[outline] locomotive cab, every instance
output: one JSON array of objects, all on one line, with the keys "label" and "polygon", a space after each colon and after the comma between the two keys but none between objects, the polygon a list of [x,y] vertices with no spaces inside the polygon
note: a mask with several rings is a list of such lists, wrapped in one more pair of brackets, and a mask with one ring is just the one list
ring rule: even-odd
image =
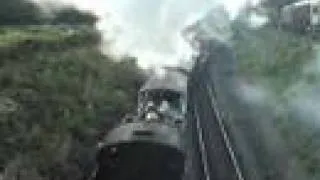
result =
[{"label": "locomotive cab", "polygon": [[[153,112],[156,112],[159,116],[159,121],[167,124],[173,126],[180,126],[183,124],[185,117],[185,110],[186,112],[185,103],[185,96],[181,93],[177,91],[170,89],[153,89],[149,90],[145,90],[140,92],[139,97],[139,113],[141,118],[148,121],[148,115]],[[154,110],[149,110],[151,106]]]}]

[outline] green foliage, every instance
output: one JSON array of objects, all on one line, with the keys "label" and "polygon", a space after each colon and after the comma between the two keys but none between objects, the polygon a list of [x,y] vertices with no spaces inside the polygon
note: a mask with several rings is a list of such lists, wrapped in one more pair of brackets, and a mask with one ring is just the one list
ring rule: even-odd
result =
[{"label": "green foliage", "polygon": [[[52,16],[43,13],[37,5],[28,0],[2,0],[0,8],[0,155],[0,167],[12,172],[15,177],[16,172],[24,171],[32,173],[36,172],[46,179],[74,179],[89,171],[87,166],[90,159],[94,158],[94,148],[96,144],[96,138],[101,131],[105,131],[117,124],[124,113],[135,110],[135,102],[137,91],[143,79],[141,72],[136,63],[136,59],[129,57],[118,60],[102,53],[99,48],[101,35],[94,27],[97,17],[89,13],[80,11],[72,7],[61,7],[57,9],[52,8]],[[34,179],[30,176],[25,178]]]},{"label": "green foliage", "polygon": [[76,26],[83,25],[94,26],[98,19],[98,17],[88,12],[80,11],[73,7],[59,7],[58,9],[53,7],[51,9],[52,13],[51,14],[43,12],[37,5],[30,0],[2,0],[0,8],[0,26],[8,26],[31,25],[42,25],[46,24],[59,25]]},{"label": "green foliage", "polygon": [[[19,154],[23,155],[28,163],[38,167],[47,177],[57,162],[57,154],[70,136],[72,141],[81,141],[78,150],[95,146],[95,137],[101,129],[108,129],[111,125],[116,123],[125,112],[134,110],[136,92],[142,77],[139,69],[134,58],[127,58],[117,61],[110,57],[102,54],[95,45],[96,40],[90,42],[89,36],[97,37],[94,33],[90,35],[89,30],[78,30],[71,34],[59,29],[47,28],[38,29],[36,33],[32,33],[26,28],[10,29],[4,29],[0,39],[7,39],[2,45],[0,72],[0,96],[7,102],[3,104],[1,116],[0,137],[0,162],[3,167]],[[69,164],[63,158],[60,163]]]},{"label": "green foliage", "polygon": [[268,8],[270,8],[277,9],[289,4],[299,1],[297,0],[264,0],[260,3],[264,6]]},{"label": "green foliage", "polygon": [[294,99],[300,94],[306,94],[315,84],[319,83],[319,73],[314,71],[306,72],[306,66],[314,63],[314,60],[317,55],[315,49],[311,47],[311,41],[306,37],[277,30],[273,28],[263,27],[259,29],[251,29],[243,23],[238,21],[234,25],[234,29],[236,33],[234,37],[234,48],[239,59],[240,75],[247,79],[251,79],[255,83],[268,87],[267,91],[273,94],[273,98],[277,102],[273,102],[276,113],[276,118],[274,122],[275,126],[279,129],[286,146],[297,160],[298,164],[306,175],[308,179],[319,179],[320,175],[320,161],[318,151],[320,146],[319,139],[319,128],[313,123],[301,116],[297,110],[292,110],[292,99]]},{"label": "green foliage", "polygon": [[302,67],[309,62],[314,56],[313,50],[310,47],[309,40],[304,37],[299,37],[295,35],[283,32],[270,28],[264,28],[266,29],[250,30],[241,30],[241,34],[236,37],[235,42],[235,49],[240,60],[239,64],[241,73],[245,74],[249,77],[259,79],[263,79],[274,86],[280,93],[287,89],[291,85],[297,82],[297,80],[303,77]]},{"label": "green foliage", "polygon": [[259,4],[260,12],[261,10],[264,12],[263,14],[267,15],[270,21],[269,20],[269,24],[273,26],[274,27],[278,27],[279,25],[280,16],[281,12],[281,8],[282,8],[286,5],[296,2],[300,0],[262,0]]},{"label": "green foliage", "polygon": [[7,25],[23,25],[30,24],[34,25],[41,24],[43,20],[43,17],[40,10],[35,4],[28,0],[1,0],[0,13],[0,26]]},{"label": "green foliage", "polygon": [[54,12],[54,17],[51,22],[51,24],[58,24],[77,25],[89,25],[93,26],[96,22],[98,19],[98,18],[90,13],[86,12],[81,12],[78,10],[72,7],[68,7],[68,8],[59,9]]}]

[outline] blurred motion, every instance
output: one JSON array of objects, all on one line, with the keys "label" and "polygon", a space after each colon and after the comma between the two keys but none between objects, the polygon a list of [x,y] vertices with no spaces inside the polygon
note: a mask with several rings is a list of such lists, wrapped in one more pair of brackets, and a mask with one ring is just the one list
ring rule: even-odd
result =
[{"label": "blurred motion", "polygon": [[294,31],[302,33],[315,33],[319,32],[320,20],[320,11],[319,9],[320,5],[320,1],[316,0],[307,0],[302,1],[298,1],[294,3],[283,6],[281,10],[281,23],[284,28],[293,30]]},{"label": "blurred motion", "polygon": [[0,5],[0,180],[100,180],[104,179],[117,180],[211,180],[320,180],[320,125],[319,121],[320,57],[319,29],[320,21],[320,0],[312,0],[162,0],[1,0]]}]

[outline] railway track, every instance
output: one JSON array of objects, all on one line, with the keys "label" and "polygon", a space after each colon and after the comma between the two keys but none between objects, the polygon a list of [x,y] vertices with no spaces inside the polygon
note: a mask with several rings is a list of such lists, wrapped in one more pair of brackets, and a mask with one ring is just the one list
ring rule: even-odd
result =
[{"label": "railway track", "polygon": [[194,180],[200,179],[205,180],[209,179],[216,180],[262,180],[267,179],[280,180],[297,178],[295,174],[296,168],[290,162],[290,156],[285,149],[277,131],[273,126],[272,112],[263,107],[259,107],[254,104],[246,103],[236,92],[240,82],[236,73],[236,59],[231,48],[213,40],[204,43],[199,56],[192,71],[189,76],[188,83],[188,113],[189,137],[191,140],[189,144],[189,157],[194,165],[191,168]]},{"label": "railway track", "polygon": [[218,43],[218,44],[207,42],[202,48],[202,52],[197,60],[193,70],[190,74],[188,81],[188,121],[191,137],[190,149],[189,156],[195,165],[192,169],[193,179],[210,180],[243,180],[245,179],[236,156],[236,153],[231,141],[223,119],[224,117],[217,104],[216,97],[216,90],[214,85],[218,84],[222,86],[227,86],[224,81],[231,80],[223,76],[228,72],[232,74],[234,63],[233,58],[227,47]]},{"label": "railway track", "polygon": [[195,127],[193,132],[191,132],[193,137],[193,146],[197,146],[192,148],[193,153],[198,153],[198,156],[192,156],[199,158],[198,163],[199,161],[198,167],[199,166],[198,172],[195,172],[195,177],[201,177],[197,179],[210,180],[244,180],[244,178],[238,162],[235,156],[235,153],[231,143],[227,132],[223,123],[221,114],[219,112],[216,105],[214,96],[210,93],[209,89],[198,84],[198,92],[199,96],[190,97],[189,102],[191,105],[192,111],[191,117],[189,117],[189,123],[191,123],[190,127],[191,126]]}]

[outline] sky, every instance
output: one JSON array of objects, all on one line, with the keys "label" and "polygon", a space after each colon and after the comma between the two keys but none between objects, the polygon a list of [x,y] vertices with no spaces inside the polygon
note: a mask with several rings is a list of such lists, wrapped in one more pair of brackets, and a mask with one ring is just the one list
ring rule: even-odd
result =
[{"label": "sky", "polygon": [[[190,55],[192,51],[188,44],[184,41],[180,35],[181,30],[201,15],[217,4],[224,4],[231,17],[235,17],[240,8],[245,4],[246,0],[157,0],[58,0],[64,3],[74,5],[81,9],[91,11],[98,15],[101,19],[98,25],[99,29],[103,32],[105,41],[112,42],[112,46],[104,47],[109,53],[113,53],[114,55],[129,54],[137,57],[141,66],[144,67],[164,65],[174,65],[186,60]],[[38,1],[51,1],[49,0],[35,0]]]}]

